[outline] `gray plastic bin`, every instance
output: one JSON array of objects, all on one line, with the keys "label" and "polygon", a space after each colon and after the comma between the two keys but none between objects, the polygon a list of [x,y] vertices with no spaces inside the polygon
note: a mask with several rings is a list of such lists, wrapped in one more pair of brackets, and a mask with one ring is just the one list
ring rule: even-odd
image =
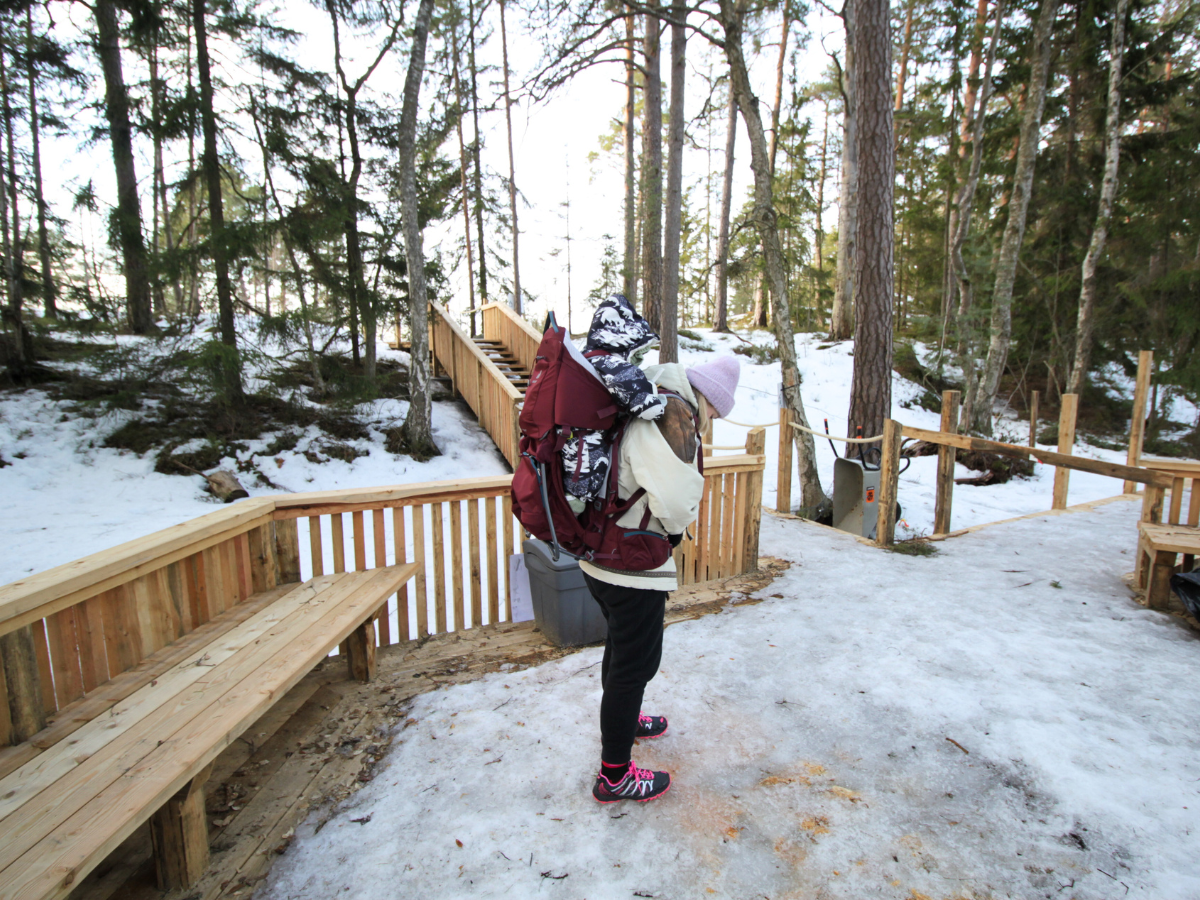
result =
[{"label": "gray plastic bin", "polygon": [[577,561],[568,555],[561,554],[557,562],[553,561],[549,545],[539,540],[526,540],[523,544],[523,553],[529,577],[530,591],[536,624],[551,642],[558,646],[570,646],[603,641],[607,635],[607,625],[600,608],[589,591]]}]

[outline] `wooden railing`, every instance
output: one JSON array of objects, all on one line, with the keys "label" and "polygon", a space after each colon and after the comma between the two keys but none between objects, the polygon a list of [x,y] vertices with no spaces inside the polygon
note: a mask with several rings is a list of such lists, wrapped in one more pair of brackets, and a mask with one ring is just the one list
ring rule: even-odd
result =
[{"label": "wooden railing", "polygon": [[485,339],[501,342],[527,372],[532,372],[542,334],[505,304],[490,304],[482,307],[483,333]]},{"label": "wooden railing", "polygon": [[0,745],[19,742],[39,731],[44,723],[62,717],[96,687],[135,670],[144,659],[255,593],[300,580],[298,547],[294,527],[274,521],[275,501],[266,498],[251,500],[0,587],[0,631],[7,677],[0,686]]},{"label": "wooden railing", "polygon": [[[510,475],[365,489],[328,491],[250,499],[202,517],[0,587],[0,646],[6,658],[0,679],[0,746],[22,742],[56,719],[66,721],[88,705],[88,691],[120,677],[134,683],[142,661],[255,594],[326,573],[359,570],[416,561],[422,571],[380,608],[378,638],[381,646],[512,619],[507,560],[521,550],[522,532],[511,512]],[[682,584],[739,574],[756,569],[764,455],[761,430],[751,435],[746,454],[707,460],[705,493],[695,533],[676,550]],[[6,757],[31,750],[27,745],[0,751],[0,768],[14,761]]]},{"label": "wooden railing", "polygon": [[305,578],[332,572],[353,571],[414,561],[422,564],[417,576],[380,610],[378,635],[381,646],[511,619],[511,591],[508,584],[507,560],[520,546],[519,526],[512,514],[509,493],[511,475],[353,491],[332,491],[286,495],[275,499],[277,520],[297,520],[301,544],[309,550],[300,569]]},{"label": "wooden railing", "polygon": [[476,415],[480,423],[491,437],[510,466],[514,466],[518,457],[519,434],[518,427],[519,406],[523,395],[472,341],[443,308],[436,304],[431,304],[430,324],[431,346],[435,367],[439,365],[449,374],[455,389]]},{"label": "wooden railing", "polygon": [[[1149,486],[1143,502],[1161,508],[1163,491],[1172,487],[1173,477],[1168,473],[1075,456],[1065,453],[965,436],[948,430],[934,431],[907,426],[891,419],[886,419],[882,441],[880,487],[878,495],[879,520],[876,542],[884,546],[894,544],[895,517],[894,513],[897,497],[900,448],[904,437],[925,441],[940,447],[935,498],[935,534],[949,534],[954,483],[954,452],[958,449],[991,453],[1006,457],[1025,460],[1032,458],[1056,468],[1053,509],[1066,509],[1066,476],[1071,470],[1090,472]],[[956,398],[944,397],[943,406],[944,411]]]}]

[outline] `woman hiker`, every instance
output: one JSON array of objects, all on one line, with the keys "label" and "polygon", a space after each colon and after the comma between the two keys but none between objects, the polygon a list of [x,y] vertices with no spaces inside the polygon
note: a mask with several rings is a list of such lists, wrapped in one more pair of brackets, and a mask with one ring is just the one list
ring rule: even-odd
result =
[{"label": "woman hiker", "polygon": [[[644,690],[660,665],[666,594],[678,587],[674,559],[672,555],[658,568],[639,571],[613,568],[587,561],[579,562],[587,584],[607,620],[608,631],[602,665],[602,697],[600,715],[602,746],[601,765],[592,794],[601,803],[630,799],[644,802],[659,797],[670,788],[670,773],[639,769],[630,758],[635,738],[659,738],[667,729],[667,718],[640,713]],[[732,411],[739,374],[738,360],[730,356],[688,368],[676,363],[648,366],[644,375],[659,388],[670,392],[666,412],[656,420],[632,418],[619,445],[618,495],[626,499],[642,488],[645,493],[616,523],[624,528],[647,530],[668,537],[674,547],[697,517],[705,483],[696,463],[703,451],[699,439],[711,417],[725,417]]]}]

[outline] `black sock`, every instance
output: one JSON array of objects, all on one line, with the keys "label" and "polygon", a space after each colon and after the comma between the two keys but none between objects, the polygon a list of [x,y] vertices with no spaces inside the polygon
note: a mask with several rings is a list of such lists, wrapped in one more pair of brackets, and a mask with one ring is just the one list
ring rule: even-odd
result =
[{"label": "black sock", "polygon": [[611,784],[615,785],[625,778],[631,767],[632,763],[631,760],[621,764],[611,764],[607,763],[602,760],[601,767],[601,775]]}]

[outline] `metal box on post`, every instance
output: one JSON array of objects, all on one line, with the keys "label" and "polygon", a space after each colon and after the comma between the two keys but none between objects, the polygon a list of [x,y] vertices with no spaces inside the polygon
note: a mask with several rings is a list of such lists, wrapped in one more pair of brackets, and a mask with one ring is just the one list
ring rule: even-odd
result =
[{"label": "metal box on post", "polygon": [[833,527],[872,539],[876,536],[878,520],[878,498],[880,482],[880,469],[865,467],[859,459],[837,458],[834,465]]}]

